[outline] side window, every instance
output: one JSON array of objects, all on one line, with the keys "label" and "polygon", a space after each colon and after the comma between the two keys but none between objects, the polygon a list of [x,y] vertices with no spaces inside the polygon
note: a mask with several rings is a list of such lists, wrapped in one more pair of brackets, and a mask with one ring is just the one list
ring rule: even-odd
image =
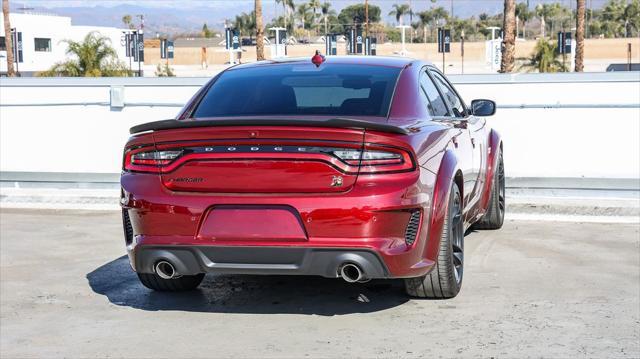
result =
[{"label": "side window", "polygon": [[432,70],[431,73],[438,84],[443,93],[443,95],[453,112],[455,117],[465,117],[465,109],[460,98],[459,98],[455,92],[445,79],[438,73]]},{"label": "side window", "polygon": [[427,104],[429,112],[432,116],[449,116],[448,110],[439,92],[434,84],[427,74],[423,71],[420,77],[420,84],[423,92],[427,99]]}]

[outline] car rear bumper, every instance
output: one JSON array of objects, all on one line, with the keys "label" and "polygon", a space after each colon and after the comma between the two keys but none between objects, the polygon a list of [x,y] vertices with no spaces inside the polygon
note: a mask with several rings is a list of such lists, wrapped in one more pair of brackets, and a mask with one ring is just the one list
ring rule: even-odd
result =
[{"label": "car rear bumper", "polygon": [[[369,278],[404,278],[424,275],[432,268],[437,255],[438,237],[428,238],[431,202],[430,193],[435,177],[427,171],[421,171],[419,179],[402,174],[385,176],[385,181],[369,185],[365,178],[359,178],[357,185],[347,192],[335,194],[300,194],[260,195],[187,193],[170,191],[162,186],[157,176],[131,173],[123,173],[121,202],[126,221],[125,228],[126,243],[133,269],[145,273],[153,273],[153,264],[163,256],[173,256],[183,264],[183,273],[294,274],[336,277],[338,267],[344,260],[352,260],[371,273]],[[416,213],[420,215],[415,223],[411,221]]]},{"label": "car rear bumper", "polygon": [[129,254],[131,262],[137,272],[144,273],[153,273],[155,264],[161,261],[168,261],[174,266],[178,275],[190,275],[202,273],[267,275],[311,275],[332,278],[336,278],[341,267],[346,264],[355,264],[361,268],[366,278],[389,278],[389,273],[385,265],[375,251],[362,249],[328,248],[234,246],[143,246],[136,246]]}]

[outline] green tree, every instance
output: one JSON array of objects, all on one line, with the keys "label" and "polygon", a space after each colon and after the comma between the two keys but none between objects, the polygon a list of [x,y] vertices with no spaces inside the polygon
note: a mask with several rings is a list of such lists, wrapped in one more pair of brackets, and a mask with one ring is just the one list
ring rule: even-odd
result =
[{"label": "green tree", "polygon": [[521,2],[516,5],[516,17],[518,21],[517,23],[516,36],[517,37],[519,31],[520,23],[522,23],[522,30],[523,38],[526,38],[526,23],[533,18],[534,12],[529,10],[527,2]]},{"label": "green tree", "polygon": [[318,24],[319,15],[317,11],[321,6],[320,0],[309,0],[309,7],[312,11],[313,22],[317,24]]},{"label": "green tree", "polygon": [[445,8],[441,7],[437,7],[419,13],[420,24],[423,26],[425,33],[427,26],[430,30],[429,38],[433,42],[435,38],[434,34],[434,30],[445,22],[449,22],[449,13]]},{"label": "green tree", "polygon": [[265,28],[279,27],[284,28],[288,31],[290,35],[293,31],[293,24],[289,21],[287,21],[285,16],[279,16],[276,18],[271,20],[271,22],[266,25]]},{"label": "green tree", "polygon": [[134,29],[135,27],[135,26],[132,22],[132,16],[130,15],[125,15],[122,17],[122,21],[126,28],[130,29]]},{"label": "green tree", "polygon": [[304,30],[308,29],[313,25],[314,15],[308,3],[303,3],[298,6],[296,12],[296,16],[300,23],[303,31]]},{"label": "green tree", "polygon": [[324,24],[324,27],[325,35],[328,31],[328,25],[329,19],[336,16],[336,11],[332,9],[331,8],[331,3],[327,2],[324,2],[321,6],[321,12]]},{"label": "green tree", "polygon": [[[362,24],[366,21],[364,4],[356,4],[343,8],[338,15],[338,19],[339,25],[335,26],[333,31],[341,33],[346,33],[347,27],[355,23]],[[381,10],[378,6],[369,4],[368,15],[370,25],[377,23],[381,20]]]},{"label": "green tree", "polygon": [[276,4],[282,4],[283,10],[282,21],[277,21],[279,27],[283,27],[290,31],[294,28],[291,20],[290,22],[290,15],[295,9],[295,4],[293,0],[275,0]]},{"label": "green tree", "polygon": [[202,29],[201,34],[202,32],[202,36],[206,38],[210,38],[214,36],[214,34],[208,27],[206,23],[204,23]]},{"label": "green tree", "polygon": [[549,29],[552,33],[560,29],[570,29],[572,25],[571,22],[571,13],[569,9],[559,3],[550,3],[548,4],[538,4],[536,8],[536,15],[540,18],[541,24],[541,37],[545,37],[547,33]]},{"label": "green tree", "polygon": [[401,27],[403,24],[403,17],[412,13],[412,11],[409,5],[407,4],[393,4],[392,9],[389,13],[390,16],[394,16],[396,20],[399,24]]},{"label": "green tree", "polygon": [[246,13],[244,12],[236,16],[233,22],[234,28],[239,31],[241,36],[246,36],[248,35],[250,39],[253,39],[253,35],[256,31],[255,10],[250,13]]},{"label": "green tree", "polygon": [[157,64],[155,75],[158,77],[174,77],[176,76],[173,69],[167,64],[165,63],[164,65],[160,64]]},{"label": "green tree", "polygon": [[606,37],[627,37],[636,36],[640,27],[640,0],[632,0],[630,3],[626,3],[622,0],[610,0],[603,8],[601,14],[601,18],[603,33]]},{"label": "green tree", "polygon": [[50,69],[39,74],[40,76],[93,77],[130,76],[131,72],[122,61],[118,60],[116,51],[112,46],[109,38],[101,35],[97,32],[89,32],[82,41],[65,40],[61,41],[67,44],[66,55],[72,57],[65,61],[54,64]]},{"label": "green tree", "polygon": [[566,67],[559,58],[557,51],[557,44],[555,41],[551,41],[541,38],[537,43],[534,51],[523,66],[530,71],[537,71],[541,73],[553,73],[562,71],[566,71]]}]

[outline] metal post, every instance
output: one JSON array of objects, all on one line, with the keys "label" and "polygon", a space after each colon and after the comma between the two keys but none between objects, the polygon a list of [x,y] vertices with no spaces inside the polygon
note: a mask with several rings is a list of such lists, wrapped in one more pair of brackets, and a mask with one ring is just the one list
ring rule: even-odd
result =
[{"label": "metal post", "polygon": [[140,43],[139,43],[141,35],[143,36],[144,30],[144,15],[140,14],[136,16],[140,19],[140,27],[137,35],[136,36],[136,49],[135,49],[138,53],[138,77],[142,77],[141,59],[140,56]]},{"label": "metal post", "polygon": [[566,72],[566,53],[565,49],[566,33],[563,25],[562,29],[561,42],[560,46],[560,50],[562,54],[563,68],[563,72]]},{"label": "metal post", "polygon": [[138,77],[142,77],[141,61],[140,56],[140,45],[139,40],[140,42],[139,36],[140,38],[140,31],[136,36],[136,50],[138,53]]},{"label": "metal post", "polygon": [[461,71],[463,75],[464,73],[464,49],[465,37],[464,30],[462,30],[461,35],[461,60],[462,62],[461,67]]},{"label": "metal post", "polygon": [[369,34],[368,27],[369,23],[368,8],[368,0],[365,0],[365,38],[368,38]]},{"label": "metal post", "polygon": [[444,75],[445,72],[445,53],[443,50],[442,55],[442,71]]},{"label": "metal post", "polygon": [[[128,32],[126,36],[127,36],[128,42],[127,40],[127,45],[129,48],[129,52],[130,50],[131,52],[131,43],[132,37],[130,36],[131,32]],[[133,54],[130,52],[129,61],[129,69],[131,74],[133,74],[132,67],[132,58]]]},{"label": "metal post", "polygon": [[[19,64],[18,43],[18,33],[17,28],[13,28],[11,29],[12,33],[10,35],[12,38],[13,42],[12,44],[14,53],[15,69],[15,73],[17,77],[20,77],[19,68]],[[9,69],[7,69],[7,73],[9,73]]]},{"label": "metal post", "polygon": [[627,70],[630,71],[631,71],[632,63],[632,43],[628,43],[627,50]]}]

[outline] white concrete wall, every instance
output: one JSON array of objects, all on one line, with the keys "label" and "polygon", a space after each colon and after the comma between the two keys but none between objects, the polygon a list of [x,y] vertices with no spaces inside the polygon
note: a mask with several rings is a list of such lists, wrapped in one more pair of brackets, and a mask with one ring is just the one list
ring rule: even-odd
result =
[{"label": "white concrete wall", "polygon": [[[640,73],[624,74],[574,75],[570,76],[530,75],[515,77],[495,75],[451,77],[467,103],[474,98],[488,98],[496,100],[501,107],[496,115],[487,121],[504,137],[507,177],[579,177],[640,178]],[[0,79],[0,171],[39,172],[116,173],[120,171],[122,147],[127,139],[129,126],[151,121],[172,118],[206,79],[157,79]],[[109,108],[109,85],[124,85],[126,107],[117,112]],[[544,104],[575,108],[509,108],[522,105],[527,106]]]}]

